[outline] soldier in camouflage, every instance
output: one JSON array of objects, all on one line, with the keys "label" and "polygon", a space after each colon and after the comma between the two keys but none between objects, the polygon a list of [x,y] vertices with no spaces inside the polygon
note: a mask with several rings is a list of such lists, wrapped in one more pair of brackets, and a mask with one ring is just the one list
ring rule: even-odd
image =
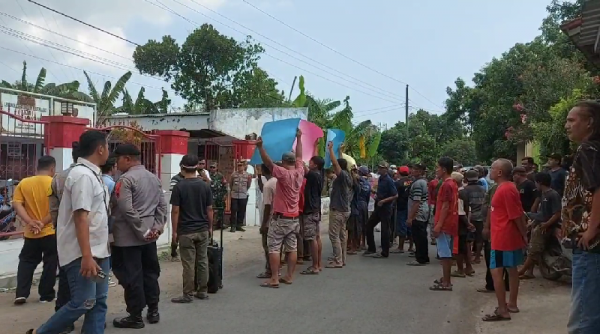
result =
[{"label": "soldier in camouflage", "polygon": [[213,208],[215,211],[215,225],[220,228],[224,228],[223,223],[223,213],[226,205],[225,200],[228,191],[227,186],[227,182],[225,178],[222,173],[218,172],[217,165],[216,163],[212,163],[209,168],[210,176],[211,180],[210,185],[213,197]]}]

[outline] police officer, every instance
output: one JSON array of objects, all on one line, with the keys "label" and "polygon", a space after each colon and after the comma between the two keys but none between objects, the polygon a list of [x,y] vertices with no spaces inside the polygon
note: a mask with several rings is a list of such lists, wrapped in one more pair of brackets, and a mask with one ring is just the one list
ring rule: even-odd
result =
[{"label": "police officer", "polygon": [[141,163],[141,154],[138,148],[132,144],[121,144],[116,149],[114,153],[117,159],[117,168],[123,173],[117,183],[113,194],[115,205],[113,213],[114,220],[113,231],[114,243],[112,249],[113,272],[123,287],[125,300],[129,316],[113,320],[114,326],[118,328],[135,328],[139,329],[145,326],[142,317],[142,310],[148,306],[147,317],[150,324],[158,323],[160,319],[158,308],[160,290],[158,280],[160,273],[156,241],[162,232],[166,221],[167,206],[161,184],[157,176],[147,170]]}]

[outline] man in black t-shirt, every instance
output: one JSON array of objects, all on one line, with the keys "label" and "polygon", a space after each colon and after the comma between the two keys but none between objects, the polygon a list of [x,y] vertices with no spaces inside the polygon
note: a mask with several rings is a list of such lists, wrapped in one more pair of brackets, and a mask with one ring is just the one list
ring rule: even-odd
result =
[{"label": "man in black t-shirt", "polygon": [[321,195],[323,187],[323,174],[324,158],[317,156],[310,158],[308,169],[304,168],[306,172],[305,176],[306,182],[304,189],[304,207],[302,213],[302,217],[304,225],[303,238],[310,243],[308,248],[313,261],[313,265],[300,273],[305,275],[314,274],[318,274],[322,267],[321,261],[322,245],[320,234],[321,208]]},{"label": "man in black t-shirt", "polygon": [[562,157],[560,154],[553,153],[548,156],[548,163],[549,171],[548,171],[551,176],[551,188],[558,192],[561,197],[563,195],[565,186],[567,173],[565,169],[561,167]]},{"label": "man in black t-shirt", "polygon": [[413,246],[411,236],[410,229],[407,225],[408,211],[408,202],[410,189],[413,179],[409,174],[410,170],[407,166],[401,166],[398,170],[400,178],[394,182],[397,189],[398,195],[396,205],[395,237],[396,235],[399,239],[398,248],[392,251],[394,253],[404,253],[404,244],[407,237],[410,241],[409,247],[409,251],[413,251]]},{"label": "man in black t-shirt", "polygon": [[196,171],[199,161],[196,155],[187,155],[182,158],[181,165],[181,174],[185,177],[173,187],[171,198],[171,217],[173,232],[172,238],[179,241],[181,262],[183,267],[183,296],[171,299],[175,303],[189,303],[193,301],[194,293],[197,299],[207,299],[208,279],[209,275],[208,268],[208,256],[207,251],[212,230],[213,219],[212,198],[210,187],[204,180],[196,176]]},{"label": "man in black t-shirt", "polygon": [[523,210],[525,212],[530,212],[535,201],[538,196],[538,192],[535,183],[528,178],[526,169],[523,167],[516,167],[513,171],[513,179],[519,191]]}]

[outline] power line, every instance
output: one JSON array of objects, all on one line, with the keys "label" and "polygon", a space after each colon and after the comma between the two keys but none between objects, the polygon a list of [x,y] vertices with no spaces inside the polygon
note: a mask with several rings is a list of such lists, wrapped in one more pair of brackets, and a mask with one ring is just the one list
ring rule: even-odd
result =
[{"label": "power line", "polygon": [[[5,47],[0,45],[0,49],[1,49],[26,56],[43,61],[70,68],[78,70],[87,72],[88,73],[97,75],[103,77],[113,79],[119,79],[116,77],[110,76],[95,72],[84,70],[80,68],[74,66],[68,65],[58,62],[53,61],[19,51]],[[154,89],[163,91],[161,87],[151,86],[132,81],[127,82],[133,84],[147,88]]]},{"label": "power line", "polygon": [[80,20],[74,17],[56,10],[32,0],[28,0],[29,2],[55,13],[63,16],[89,27],[107,34],[124,41],[137,46],[141,46],[140,45],[127,39],[100,28],[93,25]]},{"label": "power line", "polygon": [[[320,45],[339,55],[367,69],[385,77],[399,83],[404,84],[408,84],[400,80],[392,77],[363,63],[350,57],[345,54],[338,51],[314,38],[299,30],[279,19],[246,0],[242,0],[242,1],[255,9],[287,27],[292,30],[298,33]],[[435,103],[415,89],[411,86],[408,87],[413,90],[413,91],[434,105],[440,107],[439,105]],[[196,1],[190,0],[194,3]]]},{"label": "power line", "polygon": [[[265,55],[270,57],[276,60],[296,68],[302,71],[349,89],[360,93],[392,103],[398,103],[399,100],[394,101],[378,96],[372,94],[338,82],[300,67],[287,61],[281,59],[265,52]],[[191,10],[231,29],[241,34],[245,35],[247,34],[237,29],[208,16],[205,14],[176,0],[173,1]],[[266,45],[277,51],[278,51],[290,57],[305,63],[313,67],[317,67],[291,54],[264,43]],[[198,26],[202,26],[200,24],[172,10],[170,12],[180,17],[188,22]],[[343,80],[347,81],[347,79],[323,70],[325,72],[342,79]],[[165,9],[152,2],[145,0],[147,2],[164,10]],[[246,28],[251,31],[253,30]],[[323,69],[318,68],[319,70]]]},{"label": "power line", "polygon": [[[21,5],[19,1],[20,0],[15,0],[16,3],[23,13],[24,17],[27,18],[27,15],[24,9]],[[53,53],[49,50],[48,50],[52,57],[56,62],[57,60]],[[56,76],[56,74],[48,70],[48,72],[54,76],[56,80],[57,78],[58,80],[58,76]],[[65,78],[67,78],[67,76],[63,69],[60,69],[60,70]],[[33,52],[29,47],[27,44],[25,44],[26,47],[32,54]],[[5,21],[3,20],[2,20],[3,22]]]},{"label": "power line", "polygon": [[57,32],[52,30],[38,25],[33,23],[3,12],[0,12],[0,16],[4,16],[9,18],[34,27],[45,31],[59,36],[63,38],[79,43],[86,46],[115,56],[129,61],[132,61],[131,57],[126,57],[110,51],[100,48],[96,46],[79,40]]},{"label": "power line", "polygon": [[[38,7],[38,10],[44,21],[46,25],[46,26],[50,27],[50,26],[47,21],[45,16],[41,9],[41,8]],[[64,54],[62,54],[62,58],[66,63],[66,58]],[[72,77],[73,76],[73,72],[70,68],[69,70]]]},{"label": "power line", "polygon": [[[397,94],[385,90],[379,87],[370,84],[362,80],[335,69],[312,58],[304,55],[296,50],[292,49],[281,43],[236,21],[225,16],[194,0],[190,0],[190,1],[207,10],[247,30],[288,50],[293,53],[289,53],[278,48],[263,42],[263,44],[285,55],[310,66],[318,69],[332,76],[361,86],[364,88],[382,95],[387,96],[387,98],[398,99]],[[177,0],[172,1],[195,12],[205,17],[246,36],[248,34],[240,30],[211,17]],[[297,55],[301,56],[320,66],[316,66],[307,61],[296,56]],[[331,71],[338,73],[355,81],[353,82]],[[190,19],[184,18],[186,21],[190,22]],[[149,0],[144,0],[148,2],[152,4]],[[271,55],[265,52],[266,55],[271,56]]]},{"label": "power line", "polygon": [[397,107],[385,110],[383,110],[376,112],[366,114],[355,116],[355,118],[359,118],[366,117],[378,114],[385,113],[393,111],[400,110],[401,108],[401,106],[399,106]]},{"label": "power line", "polygon": [[357,115],[363,113],[367,112],[376,111],[384,109],[395,108],[391,110],[393,110],[404,106],[404,104],[398,104],[394,105],[371,109],[363,110],[357,111],[359,112],[354,113],[354,116],[359,116]]},{"label": "power line", "polygon": [[16,69],[9,65],[5,63],[1,60],[0,59],[0,64],[1,64],[10,69],[20,74],[22,72],[17,70]]}]

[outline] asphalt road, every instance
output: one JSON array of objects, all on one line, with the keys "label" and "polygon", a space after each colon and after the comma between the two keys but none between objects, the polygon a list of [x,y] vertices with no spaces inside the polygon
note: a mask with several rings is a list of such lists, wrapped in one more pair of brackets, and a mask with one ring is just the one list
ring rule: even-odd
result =
[{"label": "asphalt road", "polygon": [[[365,258],[359,255],[349,257],[347,266],[342,269],[325,269],[320,275],[310,276],[297,275],[293,285],[282,285],[278,290],[258,287],[262,280],[254,277],[263,267],[257,262],[226,277],[223,289],[206,301],[197,300],[191,304],[172,304],[169,296],[162,296],[161,309],[161,323],[154,325],[146,325],[143,333],[244,333],[251,334],[281,332],[288,334],[327,333],[388,333],[421,334],[442,333],[447,334],[477,333],[476,324],[481,317],[480,310],[483,300],[474,290],[475,283],[464,279],[454,282],[454,292],[433,292],[428,289],[434,279],[441,275],[441,267],[436,260],[426,267],[412,267],[405,265],[412,259],[406,254],[392,254],[388,259]],[[133,330],[121,330],[113,328],[110,319],[107,333],[136,332]],[[329,241],[324,238],[324,254],[330,254],[331,248]],[[434,260],[435,250],[431,247],[430,252]]]}]

